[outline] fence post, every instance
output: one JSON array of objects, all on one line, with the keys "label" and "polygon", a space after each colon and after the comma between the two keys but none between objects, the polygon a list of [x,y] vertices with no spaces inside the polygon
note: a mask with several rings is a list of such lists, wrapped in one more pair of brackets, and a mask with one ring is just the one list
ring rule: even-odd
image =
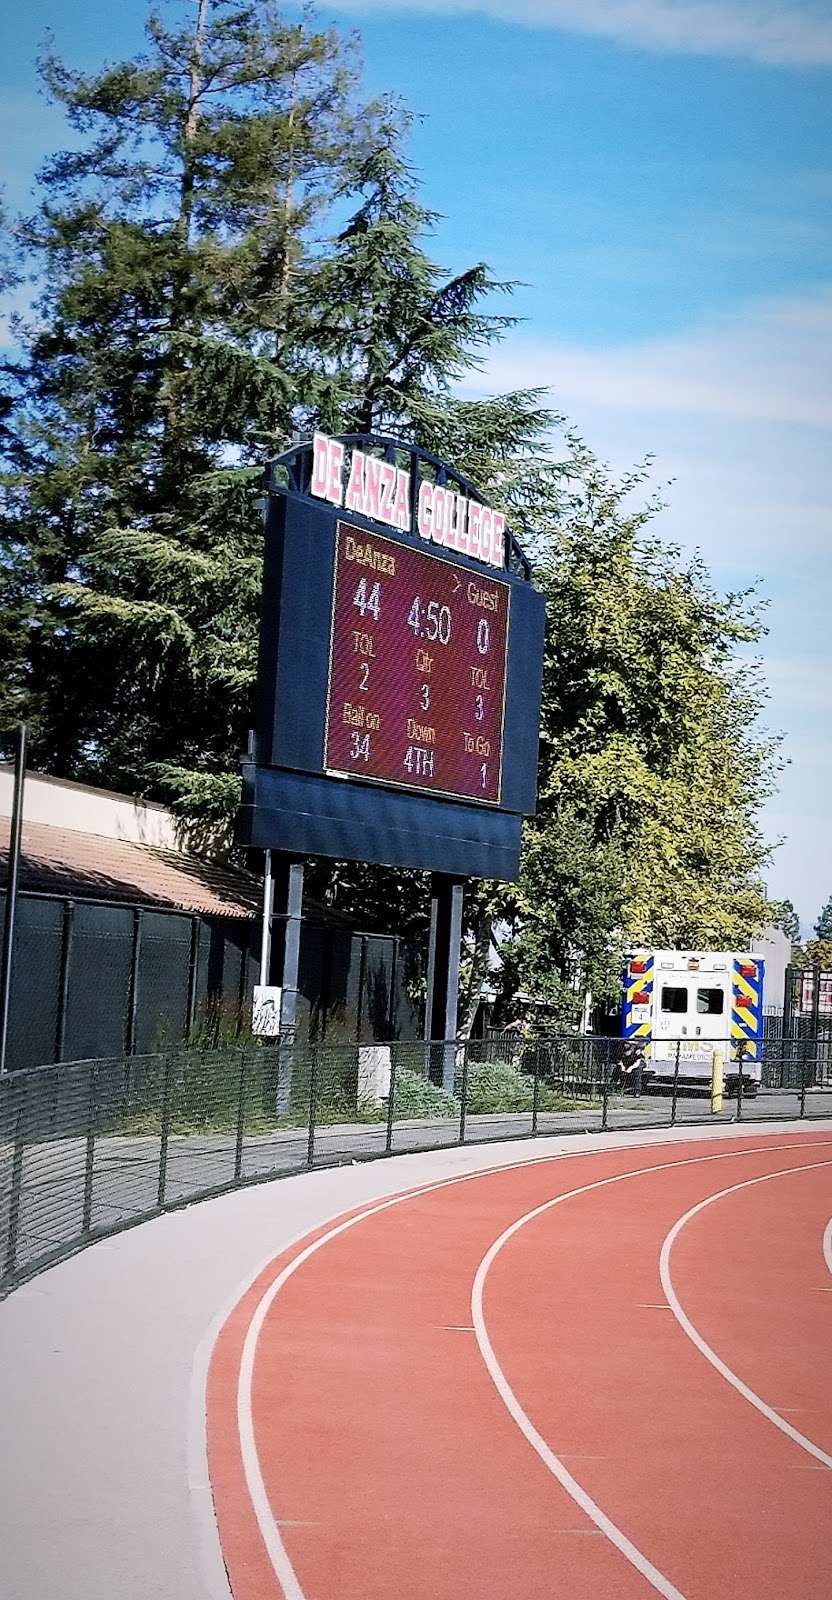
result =
[{"label": "fence post", "polygon": [[717,1114],[722,1111],[723,1105],[724,1074],[723,1067],[723,1053],[721,1048],[715,1048],[713,1053],[711,1081],[711,1114]]},{"label": "fence post", "polygon": [[307,1167],[312,1168],[314,1164],[315,1144],[315,1124],[317,1081],[317,1049],[312,1046],[310,1060],[310,1074],[307,1153]]},{"label": "fence post", "polygon": [[170,1055],[165,1055],[164,1062],[160,1130],[160,1150],[157,1203],[159,1209],[163,1209],[165,1204],[166,1180],[171,1113],[172,1061]]},{"label": "fence post", "polygon": [[241,1056],[239,1080],[236,1132],[234,1178],[234,1183],[240,1183],[242,1173],[246,1103],[247,1071],[247,1057],[245,1048],[241,1048]]},{"label": "fence post", "polygon": [[602,1113],[601,1130],[606,1131],[608,1124],[609,1073],[611,1049],[611,1041],[607,1040],[607,1044],[602,1065]]},{"label": "fence post", "polygon": [[16,1112],[14,1146],[9,1201],[9,1214],[6,1249],[3,1276],[8,1277],[12,1275],[16,1267],[25,1148],[25,1101],[24,1096],[28,1096],[28,1082],[20,1085],[23,1092],[20,1103]]},{"label": "fence post", "polygon": [[459,1135],[459,1143],[463,1144],[465,1140],[465,1134],[467,1107],[468,1085],[468,1057],[469,1043],[467,1039],[463,1044],[463,1054]]},{"label": "fence post", "polygon": [[0,960],[0,1077],[7,1071],[7,1052],[10,1016],[10,1004],[18,893],[18,884],[21,850],[27,751],[27,723],[19,723],[15,763],[13,801],[10,829],[7,878],[4,914],[4,935],[2,953]]},{"label": "fence post", "polygon": [[743,1116],[743,1071],[745,1046],[744,1041],[740,1040],[737,1046],[737,1063],[738,1067],[737,1076],[737,1106],[736,1117],[737,1121],[741,1121]]},{"label": "fence post", "polygon": [[98,1063],[93,1061],[90,1070],[90,1082],[88,1108],[83,1199],[82,1220],[82,1234],[88,1234],[91,1228],[94,1173],[94,1163],[97,1109]]},{"label": "fence post", "polygon": [[190,939],[186,1012],[186,1039],[190,1040],[195,1023],[197,990],[199,963],[200,919],[195,914],[190,921]]},{"label": "fence post", "polygon": [[66,1029],[66,1023],[69,994],[69,971],[72,948],[75,902],[68,898],[64,903],[63,912],[56,1026],[54,1057],[56,1062],[63,1060]]},{"label": "fence post", "polygon": [[538,1129],[539,1100],[540,1086],[540,1065],[541,1045],[535,1045],[532,1113],[531,1132],[532,1136],[536,1136]]},{"label": "fence post", "polygon": [[676,1044],[672,1096],[670,1126],[676,1125],[677,1115],[678,1089],[680,1055],[681,1042],[677,1038]]},{"label": "fence post", "polygon": [[805,1117],[806,1105],[807,1077],[807,1057],[805,1052],[801,1064],[801,1078],[799,1115],[801,1119]]},{"label": "fence post", "polygon": [[133,925],[126,1028],[126,1046],[125,1053],[129,1057],[136,1053],[136,1028],[139,993],[139,976],[143,925],[142,912],[137,906],[133,912]]},{"label": "fence post", "polygon": [[396,1078],[397,1066],[397,1052],[395,1046],[391,1044],[390,1055],[390,1074],[388,1092],[388,1099],[386,1133],[385,1150],[389,1154],[392,1148],[395,1111]]}]

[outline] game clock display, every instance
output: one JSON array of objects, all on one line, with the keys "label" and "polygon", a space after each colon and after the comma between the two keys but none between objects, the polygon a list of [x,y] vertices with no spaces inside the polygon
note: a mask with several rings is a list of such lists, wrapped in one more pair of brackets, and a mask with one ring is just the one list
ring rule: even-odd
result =
[{"label": "game clock display", "polygon": [[512,587],[487,572],[473,572],[458,563],[339,520],[336,538],[324,758],[325,772],[499,806],[501,796],[507,648]]}]

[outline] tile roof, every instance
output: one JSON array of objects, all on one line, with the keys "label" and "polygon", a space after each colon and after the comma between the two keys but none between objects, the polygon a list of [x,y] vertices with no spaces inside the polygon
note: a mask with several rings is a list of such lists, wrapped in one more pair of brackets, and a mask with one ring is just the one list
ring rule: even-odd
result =
[{"label": "tile roof", "polygon": [[[232,918],[251,918],[260,909],[261,889],[256,877],[177,852],[36,823],[23,822],[20,883],[22,889],[99,899],[131,901]],[[0,888],[7,881],[10,820],[0,816]]]}]

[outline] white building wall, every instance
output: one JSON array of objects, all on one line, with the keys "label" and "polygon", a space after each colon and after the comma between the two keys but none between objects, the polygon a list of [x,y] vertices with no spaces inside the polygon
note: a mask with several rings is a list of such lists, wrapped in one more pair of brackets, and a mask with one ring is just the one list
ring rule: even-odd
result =
[{"label": "white building wall", "polygon": [[751,953],[763,957],[765,962],[765,980],[763,1002],[764,1010],[782,1012],[785,999],[785,981],[786,969],[791,960],[791,943],[786,934],[779,929],[771,927],[766,929],[761,937],[751,941]]},{"label": "white building wall", "polygon": [[[161,805],[30,772],[26,776],[24,795],[24,822],[38,823],[122,841],[181,851],[177,819]],[[0,763],[0,817],[11,817],[13,804],[14,770],[12,763]]]}]

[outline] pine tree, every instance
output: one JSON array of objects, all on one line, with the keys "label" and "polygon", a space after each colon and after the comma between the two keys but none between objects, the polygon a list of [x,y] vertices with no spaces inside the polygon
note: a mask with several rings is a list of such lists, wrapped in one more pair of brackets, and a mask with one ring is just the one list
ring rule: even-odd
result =
[{"label": "pine tree", "polygon": [[280,20],[271,8],[198,0],[194,25],[170,32],[151,15],[145,54],[92,75],[71,72],[50,55],[41,65],[47,86],[88,141],[80,151],[59,153],[44,170],[45,202],[19,231],[45,282],[26,362],[5,373],[18,402],[9,446],[3,512],[5,567],[16,586],[18,696],[31,718],[33,759],[57,773],[158,794],[181,768],[181,785],[209,789],[212,772],[228,792],[227,774],[245,734],[256,651],[261,532],[255,505],[263,455],[288,442],[299,406],[315,401],[317,379],[295,341],[291,304],[328,197],[343,186],[374,127],[374,110],[355,106],[355,68],[336,35]]},{"label": "pine tree", "polygon": [[409,119],[388,104],[374,143],[358,166],[353,182],[361,203],[306,280],[299,301],[300,314],[314,332],[311,353],[331,382],[314,416],[325,431],[398,433],[415,437],[422,407],[449,399],[452,384],[476,364],[479,355],[514,319],[484,310],[481,301],[508,285],[498,285],[481,262],[460,275],[450,276],[430,260],[423,245],[437,218],[420,201],[414,177],[401,151]]}]

